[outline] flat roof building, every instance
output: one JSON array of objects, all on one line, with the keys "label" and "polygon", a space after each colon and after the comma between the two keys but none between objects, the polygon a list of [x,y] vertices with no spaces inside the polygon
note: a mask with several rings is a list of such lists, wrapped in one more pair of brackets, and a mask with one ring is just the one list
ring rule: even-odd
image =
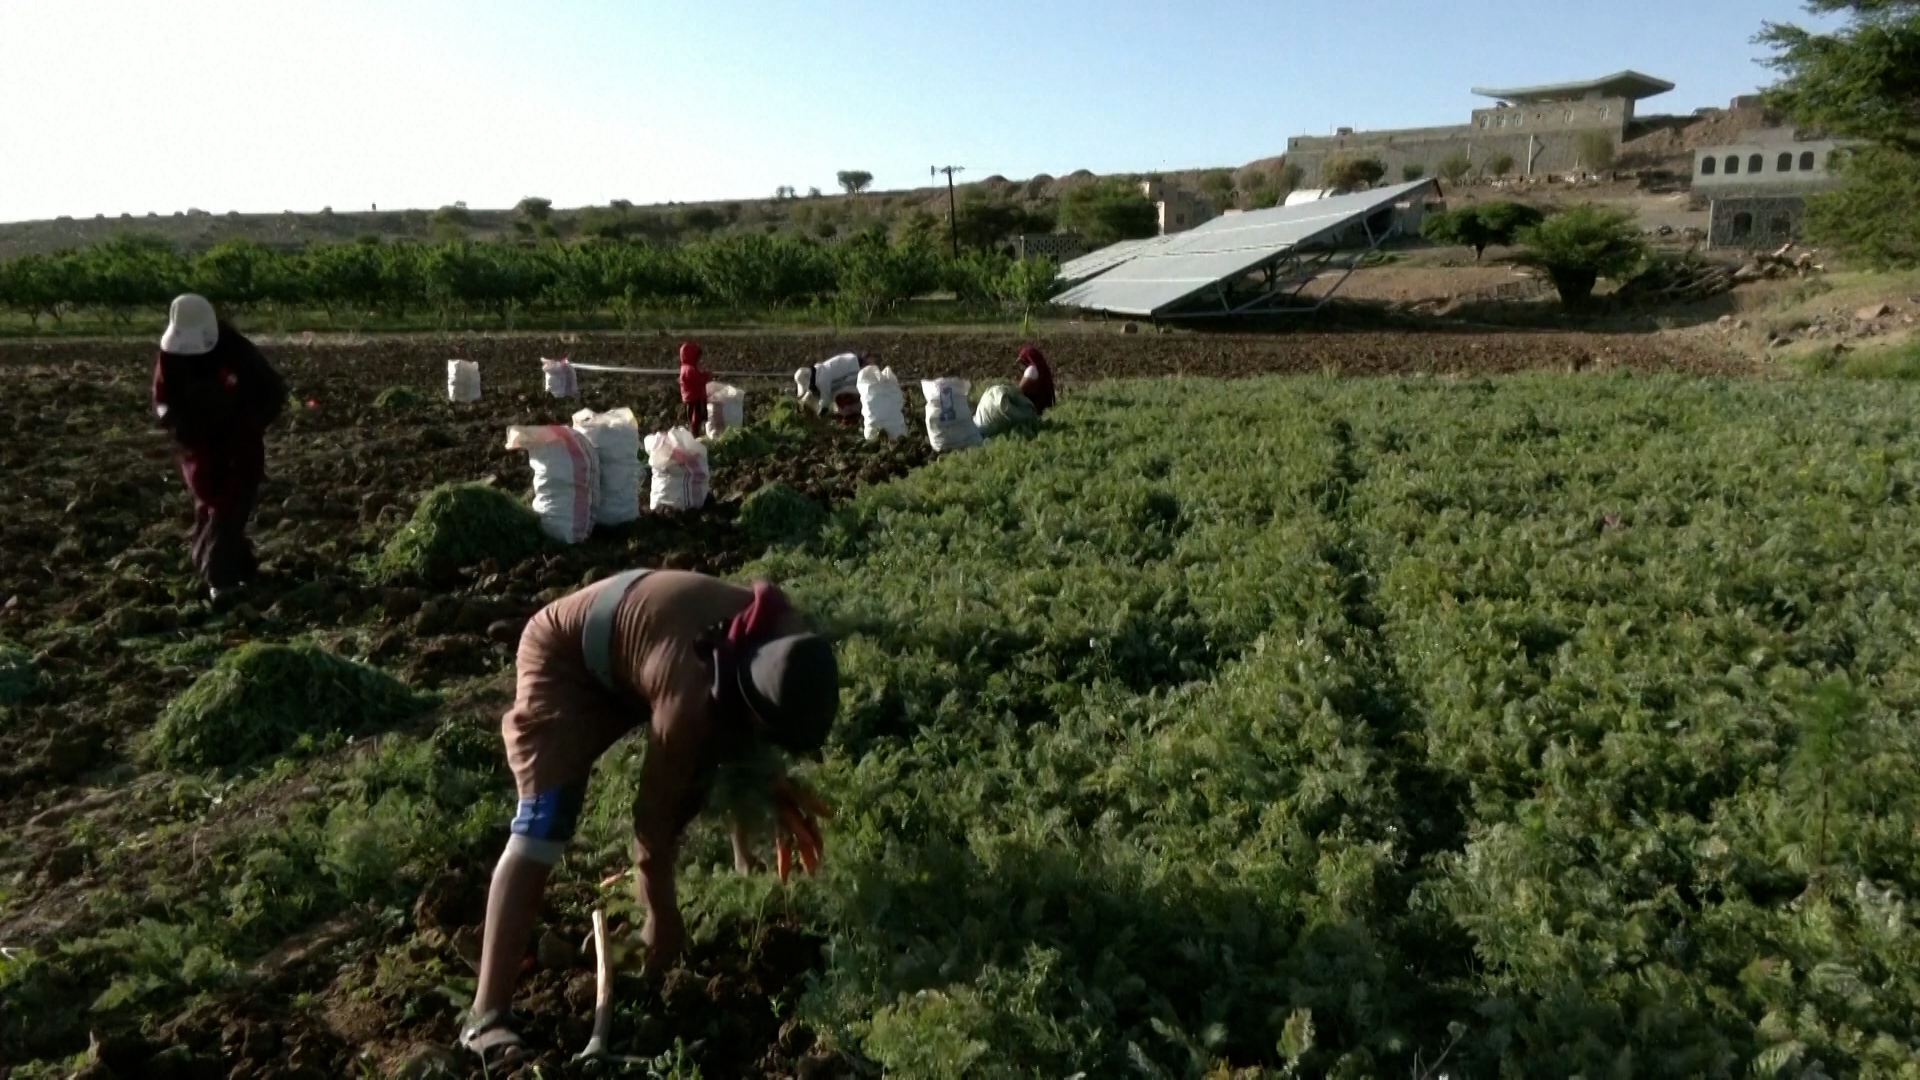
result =
[{"label": "flat roof building", "polygon": [[1635,102],[1669,92],[1676,84],[1630,70],[1597,79],[1541,86],[1511,89],[1473,88],[1472,94],[1512,104],[1539,104],[1609,99],[1622,99]]}]

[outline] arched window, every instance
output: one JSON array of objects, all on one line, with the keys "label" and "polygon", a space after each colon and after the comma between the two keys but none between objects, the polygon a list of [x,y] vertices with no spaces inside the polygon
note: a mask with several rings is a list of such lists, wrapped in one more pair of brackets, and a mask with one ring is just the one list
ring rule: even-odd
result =
[{"label": "arched window", "polygon": [[1800,155],[1799,162],[1799,167],[1800,171],[1811,171],[1815,168],[1816,156],[1814,152],[1810,151],[1805,151]]},{"label": "arched window", "polygon": [[1777,171],[1783,173],[1792,171],[1793,167],[1793,154],[1790,152],[1784,152],[1779,155],[1777,165]]},{"label": "arched window", "polygon": [[1736,155],[1729,155],[1725,160],[1725,174],[1732,175],[1739,173],[1740,169],[1740,158]]},{"label": "arched window", "polygon": [[1748,162],[1748,173],[1758,174],[1764,172],[1764,160],[1763,155],[1756,153],[1750,156]]},{"label": "arched window", "polygon": [[1793,231],[1792,221],[1789,215],[1782,213],[1773,216],[1769,222],[1769,231],[1771,236],[1776,239],[1787,238]]},{"label": "arched window", "polygon": [[1700,169],[1701,175],[1710,176],[1715,175],[1717,171],[1718,159],[1710,155],[1708,156],[1703,156],[1700,163]]},{"label": "arched window", "polygon": [[1735,214],[1731,226],[1733,239],[1744,239],[1752,236],[1754,220],[1752,214],[1744,211]]}]

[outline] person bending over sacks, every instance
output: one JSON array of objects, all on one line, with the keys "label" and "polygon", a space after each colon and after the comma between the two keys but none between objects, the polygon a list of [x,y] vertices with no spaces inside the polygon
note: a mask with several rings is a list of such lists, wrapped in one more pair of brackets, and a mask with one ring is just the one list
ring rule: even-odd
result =
[{"label": "person bending over sacks", "polygon": [[249,340],[216,315],[210,303],[201,296],[186,293],[174,299],[154,367],[150,402],[160,424],[170,432],[179,448],[182,475],[195,503],[190,549],[194,563],[216,601],[256,575],[258,561],[245,531],[265,475],[264,433],[284,409],[288,386]]},{"label": "person bending over sacks", "polygon": [[[677,902],[674,861],[683,832],[705,805],[719,766],[747,758],[767,744],[800,755],[823,746],[839,708],[838,667],[830,642],[809,630],[780,589],[763,581],[744,588],[692,572],[636,570],[610,578],[555,601],[532,617],[518,644],[516,700],[502,719],[502,736],[520,799],[508,842],[494,873],[488,897],[477,992],[460,1040],[491,1070],[520,1060],[527,1052],[509,1011],[518,973],[531,941],[550,872],[576,828],[593,763],[627,732],[643,729],[647,745],[632,808],[637,897],[648,913],[642,934],[648,973],[665,971],[684,944],[685,932]],[[776,848],[783,877],[793,845],[810,871],[820,859],[819,820],[831,814],[805,786],[778,774],[767,781],[776,821]],[[747,824],[736,813],[731,830],[736,869],[747,874],[757,869]]]},{"label": "person bending over sacks", "polygon": [[861,411],[857,377],[860,369],[876,362],[876,356],[870,353],[863,355],[849,352],[837,355],[816,365],[795,371],[796,393],[803,407],[823,416],[831,406],[833,417],[840,423],[857,425],[860,421]]}]

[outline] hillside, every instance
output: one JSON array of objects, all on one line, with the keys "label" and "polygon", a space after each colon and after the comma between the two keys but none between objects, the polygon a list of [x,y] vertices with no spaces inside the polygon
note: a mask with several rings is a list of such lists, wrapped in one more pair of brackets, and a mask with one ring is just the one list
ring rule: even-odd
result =
[{"label": "hillside", "polygon": [[[214,213],[195,208],[164,215],[70,218],[0,224],[0,258],[83,247],[126,233],[163,237],[185,251],[201,250],[229,240],[250,240],[285,249],[373,236],[386,240],[467,238],[481,240],[516,235],[535,227],[512,209],[468,209],[458,206],[438,209],[294,212],[271,214]],[[728,230],[795,231],[829,241],[875,221],[890,227],[911,215],[928,214],[944,220],[948,202],[944,186],[858,194],[832,194],[639,206],[619,201],[607,207],[554,208],[546,223],[562,239],[601,231],[664,241]],[[1622,171],[1685,177],[1693,147],[1727,141],[1745,130],[1768,125],[1769,118],[1759,110],[1706,110],[1689,117],[1647,117],[1639,134],[1619,148]],[[1173,188],[1226,193],[1240,207],[1252,206],[1255,192],[1286,189],[1284,156],[1259,159],[1241,166],[1169,171],[1156,174]],[[1019,181],[996,176],[957,185],[959,199],[983,196],[1033,211],[1051,206],[1071,187],[1101,179],[1083,169],[1062,177],[1043,174]]]}]

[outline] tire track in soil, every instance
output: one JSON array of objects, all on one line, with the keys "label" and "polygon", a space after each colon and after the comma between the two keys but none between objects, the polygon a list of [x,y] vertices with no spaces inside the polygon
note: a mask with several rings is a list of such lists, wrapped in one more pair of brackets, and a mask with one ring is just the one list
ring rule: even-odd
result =
[{"label": "tire track in soil", "polygon": [[1402,677],[1375,598],[1376,574],[1354,529],[1350,506],[1354,492],[1366,479],[1352,424],[1336,417],[1328,432],[1338,448],[1318,507],[1336,533],[1319,554],[1340,579],[1340,607],[1346,633],[1339,645],[1343,661],[1356,678],[1354,691],[1331,702],[1336,711],[1373,731],[1376,748],[1390,768],[1396,834],[1377,838],[1391,843],[1400,871],[1385,885],[1385,908],[1393,914],[1382,935],[1392,943],[1409,983],[1404,989],[1413,1002],[1406,1012],[1428,1049],[1447,1043],[1443,1021],[1464,1011],[1471,1002],[1450,988],[1468,976],[1474,963],[1471,938],[1442,915],[1416,910],[1412,902],[1419,887],[1433,876],[1436,857],[1463,849],[1467,836],[1468,784],[1434,767],[1427,757],[1423,702]]}]

